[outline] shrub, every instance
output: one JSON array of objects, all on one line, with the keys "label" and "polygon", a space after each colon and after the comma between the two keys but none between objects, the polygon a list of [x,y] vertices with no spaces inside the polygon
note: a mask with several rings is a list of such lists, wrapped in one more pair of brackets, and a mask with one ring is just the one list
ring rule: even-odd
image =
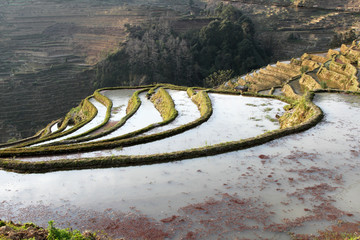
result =
[{"label": "shrub", "polygon": [[49,233],[47,239],[50,240],[89,240],[92,238],[84,237],[81,233],[81,232],[77,230],[63,229],[59,229],[54,227],[54,223],[53,221],[49,221],[48,223],[49,225],[47,229]]},{"label": "shrub", "polygon": [[307,72],[309,69],[309,67],[305,65],[301,66],[300,70],[302,74]]},{"label": "shrub", "polygon": [[329,88],[327,86],[327,84],[325,81],[321,81],[320,84],[323,89]]},{"label": "shrub", "polygon": [[205,79],[205,85],[208,87],[215,87],[220,85],[228,81],[233,77],[234,71],[232,70],[220,70],[211,74],[206,78]]}]

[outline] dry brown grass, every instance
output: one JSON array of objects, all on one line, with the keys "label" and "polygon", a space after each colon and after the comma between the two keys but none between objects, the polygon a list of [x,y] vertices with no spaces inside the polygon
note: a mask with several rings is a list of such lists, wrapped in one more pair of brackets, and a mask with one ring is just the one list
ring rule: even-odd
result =
[{"label": "dry brown grass", "polygon": [[274,72],[278,74],[280,74],[288,79],[290,79],[294,76],[287,71],[276,67],[274,67],[269,65],[269,66],[266,67],[266,69],[272,72]]},{"label": "dry brown grass", "polygon": [[262,69],[258,72],[261,74],[268,75],[268,76],[272,76],[278,79],[282,82],[284,82],[289,79],[288,75],[280,74],[282,73],[272,71],[268,69]]},{"label": "dry brown grass", "polygon": [[320,67],[320,64],[319,66],[318,62],[308,59],[304,59],[302,62],[302,66],[304,66],[308,67],[308,70],[311,71],[315,69]]},{"label": "dry brown grass", "polygon": [[304,87],[309,90],[321,89],[322,88],[320,84],[313,78],[309,75],[305,74],[303,74],[299,81],[300,85]]},{"label": "dry brown grass", "polygon": [[292,87],[288,84],[285,84],[282,89],[282,91],[286,97],[290,97],[289,98],[297,100],[297,99],[301,98],[301,96],[295,93],[295,92]]}]

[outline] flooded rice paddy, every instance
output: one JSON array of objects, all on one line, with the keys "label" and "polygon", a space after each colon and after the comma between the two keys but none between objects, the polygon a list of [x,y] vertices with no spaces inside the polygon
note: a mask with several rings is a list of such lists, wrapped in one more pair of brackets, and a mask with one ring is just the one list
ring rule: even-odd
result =
[{"label": "flooded rice paddy", "polygon": [[[103,230],[114,237],[158,239],[234,239],[290,239],[289,233],[315,233],[319,230],[342,221],[360,221],[359,199],[360,167],[360,128],[358,124],[360,117],[360,97],[340,94],[317,94],[314,101],[325,113],[324,119],[316,126],[305,132],[281,138],[253,148],[214,156],[161,164],[134,167],[67,171],[42,174],[29,174],[25,175],[0,171],[0,180],[3,186],[0,190],[0,218],[18,221],[32,221],[43,226],[52,219],[58,222],[58,226],[97,230]],[[262,99],[248,98],[254,106],[244,104],[245,110],[262,109]],[[224,116],[219,116],[225,123],[221,133],[242,119],[232,118],[232,123]],[[258,134],[258,129],[251,125],[245,129],[238,129],[253,134]],[[215,111],[222,98],[218,99],[211,95]],[[210,138],[211,144],[224,140]],[[178,138],[177,146],[185,144]],[[212,131],[210,124],[207,131]]]},{"label": "flooded rice paddy", "polygon": [[197,107],[188,96],[186,91],[179,91],[168,89],[167,90],[174,102],[176,110],[178,111],[178,115],[175,119],[175,120],[170,123],[163,126],[159,127],[156,128],[146,132],[144,135],[148,135],[153,134],[172,129],[191,122],[194,121],[200,117],[200,113]]},{"label": "flooded rice paddy", "polygon": [[110,123],[113,122],[119,122],[126,114],[126,110],[128,102],[132,95],[136,90],[132,89],[120,89],[116,90],[105,90],[100,92],[101,94],[105,96],[111,100],[113,104],[111,114],[109,121]]},{"label": "flooded rice paddy", "polygon": [[[78,158],[120,155],[144,155],[179,151],[222,143],[232,141],[236,141],[247,138],[254,137],[268,131],[274,130],[280,128],[275,115],[282,115],[284,111],[283,107],[287,104],[275,99],[247,97],[235,95],[209,94],[213,108],[213,113],[209,120],[197,127],[180,134],[157,141],[124,148],[83,153],[71,154],[56,156],[32,157],[20,158],[20,160],[27,161],[44,161],[60,159],[74,159]],[[166,127],[156,128],[152,133],[167,129],[179,125],[179,121],[185,124],[185,120],[189,121],[197,119],[188,115],[196,111],[195,117],[199,115],[199,111],[191,100],[186,100],[187,96],[183,96],[187,92],[177,91],[170,91],[175,97],[175,106],[178,110],[180,114],[180,118]],[[179,104],[179,97],[184,97],[182,101]],[[113,132],[115,133],[121,131],[121,127],[118,131]],[[185,100],[186,106],[182,105]],[[151,120],[151,117],[146,118]]]},{"label": "flooded rice paddy", "polygon": [[53,124],[50,129],[52,133],[56,132],[58,130],[58,126],[57,123],[55,124]]},{"label": "flooded rice paddy", "polygon": [[89,142],[98,141],[102,140],[109,139],[126,134],[145,127],[151,124],[158,123],[163,121],[161,116],[160,114],[156,109],[153,103],[146,97],[146,93],[140,93],[139,96],[141,103],[140,107],[134,115],[129,119],[127,121],[122,127],[109,134],[94,140],[89,141]]},{"label": "flooded rice paddy", "polygon": [[226,142],[239,140],[256,136],[268,131],[280,128],[275,117],[277,114],[282,116],[284,103],[280,101],[271,99],[252,98],[248,97],[216,94],[209,94],[213,107],[213,114],[207,122],[193,129],[181,134],[158,141],[150,143],[137,145],[132,147],[107,151],[109,155],[115,154],[116,155],[153,154],[178,151]]},{"label": "flooded rice paddy", "polygon": [[59,141],[73,137],[86,132],[101,124],[105,119],[107,109],[106,106],[101,103],[94,98],[90,98],[89,101],[96,107],[98,111],[97,114],[91,121],[72,133],[69,134],[55,139],[32,145],[33,146],[39,146],[50,143]]}]

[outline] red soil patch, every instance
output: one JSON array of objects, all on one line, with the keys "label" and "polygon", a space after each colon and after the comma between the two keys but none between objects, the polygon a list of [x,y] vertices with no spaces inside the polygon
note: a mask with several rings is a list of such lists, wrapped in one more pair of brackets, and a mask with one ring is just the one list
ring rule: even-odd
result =
[{"label": "red soil patch", "polygon": [[318,153],[309,153],[297,150],[295,151],[291,151],[291,154],[285,157],[286,159],[295,160],[305,159],[310,160],[318,159],[319,155]]},{"label": "red soil patch", "polygon": [[[266,211],[267,206],[258,202],[256,199],[248,198],[239,198],[236,196],[232,196],[228,194],[223,194],[221,200],[217,200],[211,199],[203,203],[195,204],[187,206],[181,209],[181,211],[191,218],[191,222],[194,222],[189,230],[198,238],[202,239],[220,233],[236,232],[250,230],[258,229],[266,225],[272,213]],[[194,229],[194,225],[200,227]],[[252,225],[248,223],[252,221]]]},{"label": "red soil patch", "polygon": [[279,224],[270,224],[266,229],[271,231],[278,232],[286,232],[293,228],[302,226],[305,222],[316,221],[324,220],[331,221],[335,220],[341,217],[346,214],[346,213],[340,210],[333,206],[329,203],[323,203],[315,207],[312,210],[308,209],[304,209],[304,211],[309,212],[313,213],[312,214],[296,218],[292,220],[288,219],[283,219],[283,223]]},{"label": "red soil patch", "polygon": [[342,64],[346,64],[344,62],[339,59],[336,59],[336,62]]},{"label": "red soil patch", "polygon": [[330,198],[325,195],[326,192],[331,192],[336,190],[337,188],[338,187],[333,187],[329,185],[326,183],[320,183],[322,184],[311,186],[313,187],[307,187],[301,190],[297,189],[297,191],[293,193],[289,194],[286,195],[290,196],[294,196],[296,197],[303,202],[304,202],[304,196],[308,195],[312,196],[310,199],[310,200],[315,201],[328,201]]},{"label": "red soil patch", "polygon": [[16,221],[27,222],[31,221],[43,227],[46,227],[49,220],[54,220],[56,224],[56,227],[63,228],[71,227],[83,231],[87,230],[98,231],[112,237],[130,239],[164,239],[170,236],[163,224],[156,221],[143,215],[134,213],[124,213],[108,209],[103,212],[88,210],[84,210],[73,206],[69,206],[65,204],[61,207],[62,211],[56,211],[54,206],[36,205],[23,208],[12,207],[5,202],[0,207],[0,215],[4,218],[16,220]]},{"label": "red soil patch", "polygon": [[343,178],[341,174],[336,174],[336,171],[324,168],[320,168],[313,166],[309,167],[311,168],[301,169],[291,169],[286,171],[289,172],[293,172],[298,174],[301,178],[300,180],[305,181],[312,180],[316,181],[320,181],[324,178],[329,179],[340,185],[341,184],[343,184]]},{"label": "red soil patch", "polygon": [[[271,210],[272,205],[255,198],[242,198],[236,195],[222,194],[220,200],[210,199],[201,203],[189,205],[180,209],[179,214],[164,218],[158,221],[141,214],[134,207],[130,213],[125,213],[108,209],[102,212],[82,209],[64,204],[61,211],[56,211],[57,207],[51,206],[37,205],[24,208],[17,206],[9,205],[5,200],[0,207],[0,216],[7,216],[6,218],[24,222],[31,221],[46,227],[47,221],[54,220],[57,224],[57,226],[62,228],[71,227],[82,231],[87,230],[103,232],[112,237],[130,239],[205,239],[216,236],[221,239],[226,239],[236,233],[259,230],[260,231],[285,232],[301,225],[306,222],[324,220],[331,221],[350,214],[338,209],[331,205],[331,201],[327,198],[317,196],[322,194],[326,191],[333,191],[335,188],[325,184],[322,184],[307,188],[291,195],[296,197],[303,198],[300,194],[314,196],[316,200],[322,202],[312,208],[307,208],[303,210],[309,215],[293,219],[283,219],[283,223],[276,223],[272,222],[271,217],[276,213]],[[282,202],[283,206],[290,203]]]},{"label": "red soil patch", "polygon": [[360,155],[360,151],[352,150],[350,150],[352,156],[357,157],[359,157]]},{"label": "red soil patch", "polygon": [[270,159],[270,157],[266,155],[259,155],[259,158],[262,159]]}]

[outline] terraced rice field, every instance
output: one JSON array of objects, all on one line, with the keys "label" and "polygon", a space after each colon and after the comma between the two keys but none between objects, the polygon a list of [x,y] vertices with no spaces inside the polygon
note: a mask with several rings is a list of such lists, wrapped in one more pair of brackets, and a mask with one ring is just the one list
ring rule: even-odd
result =
[{"label": "terraced rice field", "polygon": [[[272,70],[279,73],[291,68],[291,76],[279,86],[273,84],[271,89],[261,89],[261,82],[249,75],[247,79],[260,93],[241,93],[231,90],[221,90],[182,87],[169,85],[143,86],[136,88],[111,88],[98,90],[80,105],[77,112],[73,111],[62,119],[50,124],[34,138],[2,147],[0,151],[0,180],[3,186],[0,190],[0,218],[18,221],[31,221],[44,226],[50,220],[55,220],[59,226],[103,231],[113,237],[135,239],[276,239],[306,238],[302,234],[315,234],[320,230],[347,222],[358,223],[360,219],[359,202],[360,165],[359,136],[360,92],[347,89],[321,89],[304,75],[310,76],[318,82],[319,68],[335,71],[329,64],[321,63],[319,59],[310,55],[291,62],[276,64]],[[316,58],[320,67],[300,73],[300,67]],[[351,58],[355,52],[350,53],[344,46],[335,59]],[[72,119],[82,119],[73,125]],[[306,90],[304,86],[316,86]],[[284,73],[277,76],[285,79]],[[359,66],[349,63],[358,70]],[[352,89],[356,85],[347,85]]]}]

